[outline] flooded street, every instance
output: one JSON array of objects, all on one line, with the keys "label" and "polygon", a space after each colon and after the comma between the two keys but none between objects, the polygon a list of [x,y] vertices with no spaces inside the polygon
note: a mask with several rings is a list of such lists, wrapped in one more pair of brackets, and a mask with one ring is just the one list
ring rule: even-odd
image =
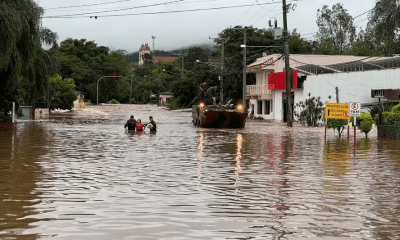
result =
[{"label": "flooded street", "polygon": [[[14,135],[10,124],[0,124],[0,239],[175,239],[400,239],[400,141],[377,140],[375,127],[367,140],[362,132],[357,132],[356,153],[353,153],[353,131],[348,144],[346,135],[340,139],[330,129],[325,144],[323,128],[296,127],[290,130],[283,123],[249,120],[245,129],[205,129],[193,127],[191,113],[162,110],[150,105],[132,106],[108,106],[90,107],[67,113],[54,114],[49,120],[17,122]],[[138,134],[125,131],[123,126],[131,114],[145,122],[151,114],[157,123],[158,132]]]}]

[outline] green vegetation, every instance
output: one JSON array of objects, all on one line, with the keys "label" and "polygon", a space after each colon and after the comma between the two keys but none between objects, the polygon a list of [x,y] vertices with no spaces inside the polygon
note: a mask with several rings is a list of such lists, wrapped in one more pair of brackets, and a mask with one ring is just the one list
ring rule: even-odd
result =
[{"label": "green vegetation", "polygon": [[307,121],[308,126],[318,126],[318,121],[322,119],[323,113],[323,108],[324,104],[321,102],[320,97],[311,97],[311,95],[309,92],[309,98],[304,101],[305,102],[301,101],[296,104],[295,107],[294,115],[297,121],[301,123],[304,126]]},{"label": "green vegetation", "polygon": [[390,112],[384,112],[384,114],[385,124],[390,125],[396,125],[400,126],[400,103],[392,108]]},{"label": "green vegetation", "polygon": [[366,139],[368,136],[368,134],[372,128],[373,124],[375,123],[372,118],[371,115],[362,112],[361,115],[362,116],[357,117],[356,120],[358,128],[364,133],[365,133]]},{"label": "green vegetation", "polygon": [[344,119],[328,119],[327,122],[327,127],[330,128],[336,129],[338,131],[339,137],[340,138],[345,127],[348,123],[348,120]]},{"label": "green vegetation", "polygon": [[53,72],[52,60],[42,48],[42,44],[55,44],[57,39],[57,35],[46,28],[40,26],[43,10],[34,0],[16,0],[12,1],[0,1],[0,58],[0,88],[3,92],[0,95],[0,121],[10,121],[11,117],[9,113],[12,107],[12,102],[20,100],[35,107],[36,101],[43,96],[47,85],[47,79]]},{"label": "green vegetation", "polygon": [[[126,56],[124,51],[120,50],[113,51],[104,46],[99,46],[91,40],[68,38],[57,45],[57,35],[48,29],[40,26],[43,9],[33,0],[0,1],[0,78],[0,88],[4,92],[0,96],[0,121],[9,121],[12,103],[36,106],[71,108],[70,101],[75,93],[73,86],[91,102],[96,104],[98,91],[99,102],[107,102],[110,98],[122,103],[151,103],[150,97],[164,91],[171,91],[175,97],[169,104],[171,108],[185,107],[197,103],[199,85],[204,82],[209,86],[218,86],[218,93],[220,84],[218,77],[222,75],[224,86],[224,100],[233,99],[232,103],[238,103],[242,97],[243,65],[243,48],[238,47],[244,43],[245,34],[247,46],[277,46],[265,50],[246,48],[246,65],[252,63],[258,58],[263,56],[263,51],[267,54],[282,53],[283,40],[274,40],[272,29],[260,29],[250,26],[239,26],[223,29],[215,40],[215,50],[210,52],[199,47],[192,47],[179,52],[183,55],[177,62],[169,62],[153,63],[151,54],[145,55],[145,65],[130,72],[131,65],[125,58],[135,59],[134,55]],[[398,33],[400,29],[400,7],[393,0],[377,0],[375,6],[372,10],[368,27],[356,34],[354,21],[342,4],[338,3],[331,6],[324,5],[317,13],[318,32],[316,41],[310,42],[305,39],[294,29],[290,34],[289,48],[292,54],[342,54],[390,56],[395,53],[400,53]],[[315,126],[321,116],[319,98],[311,98],[298,105],[297,117],[299,122]],[[387,124],[394,124],[400,120],[399,113],[400,107],[395,107],[395,111],[383,114]],[[256,80],[255,74],[246,73],[247,85],[255,84]],[[342,126],[340,122],[333,121],[330,125],[341,133]],[[53,47],[48,50],[43,50],[42,43]],[[223,41],[224,43],[224,57],[221,62]],[[371,112],[373,117],[384,111]],[[220,72],[223,60],[224,71]],[[164,56],[172,53],[162,52]],[[220,94],[216,94],[218,103]]]},{"label": "green vegetation", "polygon": [[109,102],[112,104],[119,104],[119,102],[117,100],[113,99]]},{"label": "green vegetation", "polygon": [[167,105],[168,109],[173,110],[179,109],[182,107],[179,104],[179,100],[176,98],[171,98],[167,103]]},{"label": "green vegetation", "polygon": [[317,14],[317,20],[316,22],[319,28],[317,35],[321,42],[319,49],[320,52],[324,54],[341,54],[350,52],[352,44],[354,41],[356,33],[356,29],[354,24],[353,19],[341,3],[338,3],[333,5],[331,9],[326,5],[323,6],[322,9],[318,9]]},{"label": "green vegetation", "polygon": [[74,80],[70,78],[66,79],[62,79],[60,75],[55,75],[49,78],[49,108],[52,109],[60,108],[61,109],[67,109],[71,110],[73,106],[73,102],[77,99],[77,95],[75,91],[75,85]]},{"label": "green vegetation", "polygon": [[[50,49],[50,53],[57,62],[58,71],[62,78],[70,78],[74,79],[78,91],[85,94],[85,99],[89,99],[93,102],[97,102],[97,81],[102,78],[99,82],[99,102],[106,102],[110,99],[116,99],[122,102],[129,103],[130,85],[130,80],[125,76],[129,76],[129,63],[124,57],[124,52],[120,50],[114,51],[110,51],[108,47],[98,46],[92,41],[88,41],[84,39],[79,40],[70,38],[61,42],[60,46],[55,46]],[[122,76],[122,78],[118,77],[107,77],[101,78],[104,76]]]}]

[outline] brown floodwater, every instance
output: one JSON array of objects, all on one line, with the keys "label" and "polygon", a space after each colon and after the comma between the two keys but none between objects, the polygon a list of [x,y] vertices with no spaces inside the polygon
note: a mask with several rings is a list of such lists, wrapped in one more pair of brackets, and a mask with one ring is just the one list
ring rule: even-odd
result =
[{"label": "brown floodwater", "polygon": [[[362,132],[357,132],[356,152],[353,148],[353,131],[348,143],[346,131],[341,139],[330,129],[325,143],[323,128],[295,127],[289,130],[284,123],[249,120],[245,129],[203,129],[192,126],[190,113],[169,111],[152,106],[103,106],[52,115],[50,119],[17,122],[14,129],[11,124],[0,124],[0,239],[178,239],[400,239],[400,141],[377,140],[375,128],[366,140]],[[148,116],[153,114],[159,132],[138,134],[125,131],[123,125],[131,114],[147,123]]]}]

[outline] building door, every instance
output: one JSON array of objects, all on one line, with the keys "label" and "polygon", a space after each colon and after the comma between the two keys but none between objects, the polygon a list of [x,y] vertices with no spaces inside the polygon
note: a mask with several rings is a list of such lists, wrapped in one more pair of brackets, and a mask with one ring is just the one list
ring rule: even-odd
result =
[{"label": "building door", "polygon": [[271,101],[267,100],[266,102],[265,100],[265,111],[264,111],[266,115],[269,115],[271,112]]},{"label": "building door", "polygon": [[262,101],[257,101],[257,114],[262,115]]},{"label": "building door", "polygon": [[[283,122],[287,122],[287,109],[286,94],[284,91],[282,94],[282,104],[283,110],[282,108],[283,116]],[[294,110],[293,112],[294,98],[294,92],[292,92],[291,95],[292,111],[292,118],[293,120]]]}]

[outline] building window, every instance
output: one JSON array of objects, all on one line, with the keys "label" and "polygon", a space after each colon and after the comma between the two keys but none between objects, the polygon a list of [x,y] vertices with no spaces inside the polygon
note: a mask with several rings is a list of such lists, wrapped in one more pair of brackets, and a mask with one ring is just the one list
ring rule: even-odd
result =
[{"label": "building window", "polygon": [[384,96],[383,91],[384,90],[375,90],[375,96]]},{"label": "building window", "polygon": [[267,101],[269,100],[265,101],[265,114],[268,115],[272,112],[272,110],[271,105],[272,107],[271,101]]},{"label": "building window", "polygon": [[257,104],[257,114],[262,115],[262,101],[258,101]]}]

